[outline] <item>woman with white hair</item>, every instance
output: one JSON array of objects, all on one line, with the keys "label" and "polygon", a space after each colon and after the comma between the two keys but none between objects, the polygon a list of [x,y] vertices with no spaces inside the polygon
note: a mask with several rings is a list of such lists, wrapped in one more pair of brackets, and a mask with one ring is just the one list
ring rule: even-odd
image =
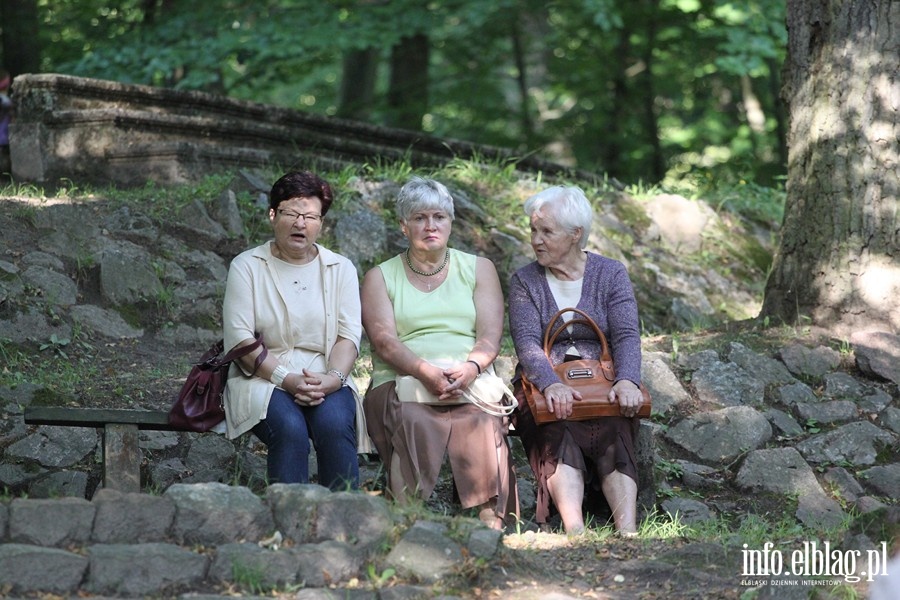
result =
[{"label": "woman with white hair", "polygon": [[416,495],[426,500],[433,492],[444,457],[447,453],[462,507],[477,509],[480,520],[499,530],[506,519],[519,515],[516,488],[506,437],[507,425],[501,417],[490,415],[463,399],[463,393],[481,373],[489,368],[498,354],[504,319],[504,303],[499,279],[492,261],[447,247],[454,217],[453,199],[446,187],[437,181],[415,177],[402,187],[396,202],[396,213],[409,248],[367,272],[362,287],[363,324],[373,349],[373,377],[365,401],[368,432],[388,472],[388,493],[402,502]]},{"label": "woman with white hair", "polygon": [[[522,440],[537,483],[536,523],[545,528],[553,505],[558,512],[567,533],[578,533],[584,530],[583,500],[586,488],[589,494],[603,493],[613,513],[616,530],[627,537],[636,533],[637,473],[634,446],[639,420],[634,416],[642,403],[640,384],[641,353],[637,305],[630,280],[623,263],[585,250],[594,213],[581,188],[555,186],[528,198],[523,207],[530,220],[531,244],[537,259],[512,275],[509,293],[510,329],[519,361],[513,383],[519,406],[512,421]],[[607,337],[618,376],[612,392],[624,416],[570,421],[573,403],[582,400],[579,392],[561,382],[552,367],[567,360],[599,359],[602,347],[594,331],[586,325],[571,325],[567,335],[558,336],[549,360],[543,349],[543,334],[550,320],[560,309],[575,307],[589,314]],[[538,426],[524,397],[521,379],[522,374],[542,392],[557,420]]]}]

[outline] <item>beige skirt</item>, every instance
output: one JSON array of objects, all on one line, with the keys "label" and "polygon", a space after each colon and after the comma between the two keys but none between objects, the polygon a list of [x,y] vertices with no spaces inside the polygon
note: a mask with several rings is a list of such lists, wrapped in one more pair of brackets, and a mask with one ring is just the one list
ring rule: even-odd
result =
[{"label": "beige skirt", "polygon": [[[399,461],[400,477],[407,492],[427,500],[434,490],[445,455],[449,454],[450,466],[463,509],[478,506],[496,498],[496,515],[506,521],[519,515],[517,491],[507,438],[508,425],[503,418],[488,415],[472,404],[440,406],[400,402],[395,392],[395,382],[389,382],[367,391],[364,403],[368,432],[387,470],[396,452]],[[391,494],[396,498],[402,489],[392,490]]]}]

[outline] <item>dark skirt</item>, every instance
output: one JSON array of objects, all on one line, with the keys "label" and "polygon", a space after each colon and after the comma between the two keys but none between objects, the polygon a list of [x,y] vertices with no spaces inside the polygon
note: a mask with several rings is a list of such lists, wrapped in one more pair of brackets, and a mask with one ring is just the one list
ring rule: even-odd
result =
[{"label": "dark skirt", "polygon": [[614,471],[618,471],[638,482],[638,477],[634,446],[640,423],[638,418],[608,417],[582,421],[560,421],[538,425],[534,420],[523,391],[521,380],[516,380],[513,390],[520,406],[512,415],[512,423],[521,439],[536,481],[536,496],[535,523],[546,524],[551,514],[551,500],[547,481],[555,472],[559,462],[582,471],[589,500],[598,500],[597,496],[602,496],[601,483],[603,478]]}]

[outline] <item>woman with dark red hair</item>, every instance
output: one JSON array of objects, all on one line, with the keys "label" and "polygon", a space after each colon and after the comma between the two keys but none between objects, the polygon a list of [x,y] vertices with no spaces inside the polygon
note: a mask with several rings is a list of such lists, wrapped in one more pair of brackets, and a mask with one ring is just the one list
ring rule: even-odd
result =
[{"label": "woman with dark red hair", "polygon": [[350,373],[358,354],[362,329],[358,277],[352,261],[317,244],[324,219],[334,199],[330,184],[311,172],[289,172],[271,187],[268,216],[275,238],[236,257],[230,265],[223,307],[225,349],[252,344],[260,333],[268,353],[259,366],[255,362],[263,349],[255,350],[233,364],[224,396],[227,434],[230,439],[251,431],[268,446],[268,483],[307,483],[310,440],[315,446],[318,468],[318,483],[336,490],[358,486],[357,431],[365,432],[361,402]]}]

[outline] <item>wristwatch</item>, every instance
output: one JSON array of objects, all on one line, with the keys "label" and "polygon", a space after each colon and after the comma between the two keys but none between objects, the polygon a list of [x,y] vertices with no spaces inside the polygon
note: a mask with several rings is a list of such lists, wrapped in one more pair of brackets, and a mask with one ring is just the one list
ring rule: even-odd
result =
[{"label": "wristwatch", "polygon": [[346,376],[340,370],[334,369],[329,369],[326,374],[331,374],[336,376],[340,381],[342,387],[346,386]]}]

